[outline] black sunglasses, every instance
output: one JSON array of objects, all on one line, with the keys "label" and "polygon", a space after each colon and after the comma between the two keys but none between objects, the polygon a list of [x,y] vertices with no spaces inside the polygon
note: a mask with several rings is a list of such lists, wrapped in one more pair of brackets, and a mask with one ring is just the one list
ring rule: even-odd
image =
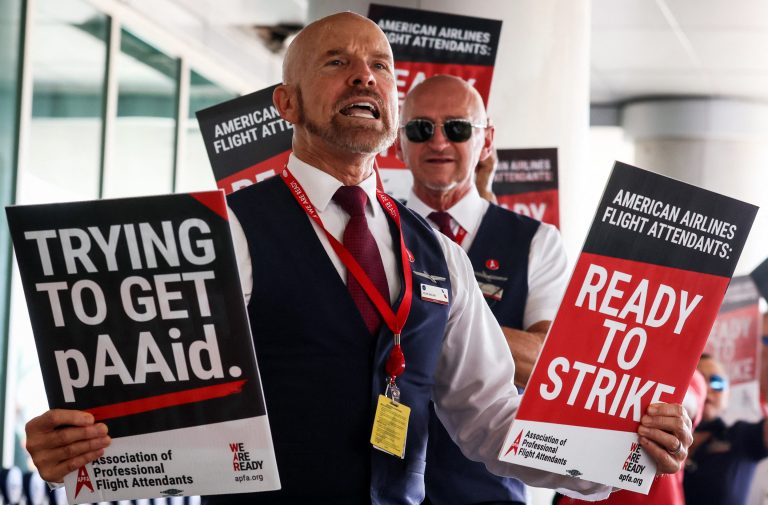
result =
[{"label": "black sunglasses", "polygon": [[[441,123],[443,133],[449,141],[458,143],[465,142],[470,139],[474,128],[486,128],[488,125],[480,124],[475,124],[468,120],[464,119],[450,119]],[[432,121],[428,119],[413,119],[402,126],[409,141],[416,143],[422,143],[428,141],[434,136],[436,128],[436,124]]]},{"label": "black sunglasses", "polygon": [[709,377],[709,384],[712,390],[720,392],[725,390],[728,386],[728,379],[718,374],[714,374]]}]

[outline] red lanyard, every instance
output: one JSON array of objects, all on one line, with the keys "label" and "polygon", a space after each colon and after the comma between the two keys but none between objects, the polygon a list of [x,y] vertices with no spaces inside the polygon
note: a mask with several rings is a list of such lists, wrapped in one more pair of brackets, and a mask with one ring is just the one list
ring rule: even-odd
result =
[{"label": "red lanyard", "polygon": [[386,364],[386,371],[390,378],[390,383],[394,385],[394,378],[402,374],[405,368],[404,358],[400,345],[400,335],[405,324],[411,307],[412,295],[412,281],[409,256],[404,242],[399,211],[391,198],[378,188],[376,192],[378,201],[397,227],[400,238],[400,245],[401,261],[404,278],[404,294],[400,305],[395,313],[360,265],[351,254],[325,227],[314,206],[301,185],[286,166],[281,173],[282,179],[296,200],[306,213],[323,231],[333,249],[347,269],[355,278],[378,311],[394,336],[395,344]]}]

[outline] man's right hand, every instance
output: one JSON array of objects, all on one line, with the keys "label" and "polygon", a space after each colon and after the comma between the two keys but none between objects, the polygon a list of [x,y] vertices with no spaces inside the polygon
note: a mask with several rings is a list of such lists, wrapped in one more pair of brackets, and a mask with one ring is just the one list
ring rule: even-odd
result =
[{"label": "man's right hand", "polygon": [[61,482],[64,476],[103,455],[105,448],[110,445],[111,439],[107,434],[107,426],[102,423],[96,423],[92,415],[84,411],[53,409],[33,419],[26,424],[26,448],[43,479],[49,482]]},{"label": "man's right hand", "polygon": [[495,195],[492,191],[492,187],[494,176],[498,163],[498,156],[495,147],[488,157],[479,161],[475,169],[475,183],[480,196],[494,204],[498,203]]}]

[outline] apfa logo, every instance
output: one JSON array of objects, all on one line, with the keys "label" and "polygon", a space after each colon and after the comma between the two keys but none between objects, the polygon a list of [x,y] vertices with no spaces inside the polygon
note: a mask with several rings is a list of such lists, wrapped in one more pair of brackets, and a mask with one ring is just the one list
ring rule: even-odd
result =
[{"label": "apfa logo", "polygon": [[91,492],[95,492],[94,491],[89,475],[85,466],[81,466],[78,472],[75,494],[76,498],[79,494],[80,490],[84,487],[87,487]]},{"label": "apfa logo", "polygon": [[522,434],[522,430],[521,430],[509,448],[505,454],[505,456],[507,455],[514,450],[514,454],[517,455]]}]

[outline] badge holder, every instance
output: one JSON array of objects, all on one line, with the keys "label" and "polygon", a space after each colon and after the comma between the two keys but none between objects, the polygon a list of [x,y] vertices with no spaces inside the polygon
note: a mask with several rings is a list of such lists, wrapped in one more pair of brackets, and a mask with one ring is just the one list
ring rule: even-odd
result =
[{"label": "badge holder", "polygon": [[404,456],[410,408],[400,402],[400,392],[395,379],[405,371],[405,360],[400,344],[400,333],[394,335],[394,345],[386,364],[387,382],[385,393],[378,397],[377,407],[371,437],[371,443],[375,448],[392,455],[403,458]]}]

